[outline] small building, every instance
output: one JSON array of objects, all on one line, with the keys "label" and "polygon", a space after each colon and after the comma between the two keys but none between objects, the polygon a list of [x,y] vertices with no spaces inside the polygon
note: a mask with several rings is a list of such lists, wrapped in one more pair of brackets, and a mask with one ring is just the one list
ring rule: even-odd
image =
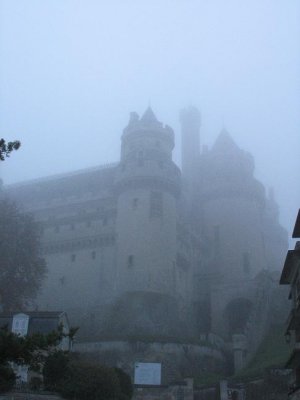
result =
[{"label": "small building", "polygon": [[[286,332],[286,337],[292,342],[292,351],[285,367],[293,370],[293,381],[289,395],[292,400],[300,399],[300,241],[297,241],[294,249],[288,251],[282,272],[280,282],[283,285],[290,285],[290,293],[289,297],[292,301],[292,308],[288,317]],[[300,238],[300,210],[299,210],[293,233],[293,238]]]},{"label": "small building", "polygon": [[[0,313],[0,328],[6,327],[10,331],[21,336],[24,336],[36,334],[44,334],[46,335],[59,329],[62,329],[62,333],[65,335],[58,345],[58,348],[65,351],[71,350],[72,343],[70,337],[68,335],[70,331],[69,321],[65,312],[59,311],[39,311],[29,312],[25,312],[9,313]],[[19,382],[28,382],[28,366],[14,366],[15,372],[18,378]]]}]

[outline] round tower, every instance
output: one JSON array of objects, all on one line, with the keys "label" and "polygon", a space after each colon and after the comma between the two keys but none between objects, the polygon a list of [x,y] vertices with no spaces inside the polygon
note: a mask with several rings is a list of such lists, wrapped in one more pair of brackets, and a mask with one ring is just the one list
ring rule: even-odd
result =
[{"label": "round tower", "polygon": [[212,240],[216,261],[215,265],[218,278],[229,283],[233,281],[243,280],[255,277],[260,271],[266,268],[266,261],[264,248],[263,227],[263,216],[265,205],[265,193],[263,185],[253,177],[254,165],[252,156],[239,148],[226,130],[223,129],[210,152],[202,156],[201,172],[202,178],[200,182],[201,202],[203,213],[203,221]]},{"label": "round tower", "polygon": [[157,120],[150,106],[140,119],[136,113],[131,113],[130,120],[122,135],[121,158],[115,181],[115,189],[118,196],[116,229],[117,235],[117,263],[118,275],[116,291],[117,296],[130,292],[150,292],[173,295],[175,282],[174,273],[176,258],[176,200],[180,192],[180,171],[172,160],[172,151],[174,147],[174,134],[172,129]]},{"label": "round tower", "polygon": [[202,218],[205,230],[211,241],[212,258],[210,264],[211,283],[212,287],[211,301],[212,321],[212,329],[220,334],[229,335],[230,318],[235,315],[234,309],[229,307],[232,301],[238,300],[238,304],[254,304],[256,293],[256,284],[255,279],[261,272],[267,268],[263,228],[263,218],[265,207],[265,193],[263,185],[254,178],[254,164],[252,156],[238,147],[227,131],[223,129],[211,150],[201,156],[201,176],[199,188],[201,194],[199,200],[202,210]]}]

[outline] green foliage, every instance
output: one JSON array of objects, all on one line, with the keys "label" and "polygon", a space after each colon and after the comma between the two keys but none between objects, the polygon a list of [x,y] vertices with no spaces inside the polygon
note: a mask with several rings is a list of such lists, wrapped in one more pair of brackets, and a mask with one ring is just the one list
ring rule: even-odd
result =
[{"label": "green foliage", "polygon": [[107,400],[111,399],[120,400],[128,400],[132,397],[133,389],[130,377],[125,372],[118,368],[110,368],[103,366],[88,363],[79,359],[79,355],[70,354],[60,351],[56,351],[49,356],[46,361],[43,369],[44,383],[46,389],[55,391],[59,393],[64,397],[71,400],[79,398],[83,400]]},{"label": "green foliage", "polygon": [[30,389],[35,391],[40,390],[43,385],[42,379],[40,377],[36,376],[35,376],[33,377],[32,377],[29,383],[29,385]]},{"label": "green foliage", "polygon": [[215,384],[219,384],[220,380],[224,379],[224,375],[218,374],[213,372],[205,371],[204,371],[199,374],[200,375],[195,376],[194,381],[195,386],[210,386]]},{"label": "green foliage", "polygon": [[66,379],[67,368],[70,361],[70,357],[68,353],[61,351],[57,350],[52,354],[47,357],[43,370],[44,384],[45,388],[48,390],[58,391],[61,386],[62,386],[62,382]]},{"label": "green foliage", "polygon": [[2,393],[8,391],[12,389],[14,385],[16,377],[14,372],[10,366],[6,364],[7,365],[1,365],[0,363],[0,393]]},{"label": "green foliage", "polygon": [[102,366],[90,365],[78,362],[69,364],[62,384],[59,391],[62,395],[64,397],[68,399],[95,400],[124,399],[120,386],[117,374],[112,369]]},{"label": "green foliage", "polygon": [[46,265],[44,260],[40,255],[40,234],[38,226],[31,215],[20,212],[15,204],[5,199],[0,199],[0,304],[5,312],[18,309],[24,309],[35,297],[43,279],[46,273]]},{"label": "green foliage", "polygon": [[114,368],[114,372],[115,372],[118,378],[121,392],[123,394],[123,398],[130,400],[133,394],[133,388],[132,383],[130,378],[122,369],[118,368]]},{"label": "green foliage", "polygon": [[5,158],[9,157],[10,153],[14,150],[18,150],[19,149],[21,145],[20,141],[6,142],[3,138],[1,139],[0,140],[0,161],[4,161],[5,159]]},{"label": "green foliage", "polygon": [[284,334],[284,327],[281,325],[273,325],[265,338],[259,347],[255,355],[246,368],[240,371],[236,376],[238,379],[243,378],[250,378],[264,375],[265,371],[271,368],[283,368],[289,356],[290,352],[290,348],[285,341]]},{"label": "green foliage", "polygon": [[[3,370],[3,375],[1,372],[0,389],[8,384],[9,388],[15,381],[15,375],[10,373],[11,372],[10,363],[14,363],[18,365],[27,365],[32,370],[40,372],[48,357],[57,352],[56,347],[64,337],[69,336],[63,333],[62,327],[59,327],[57,331],[50,332],[49,334],[34,334],[26,337],[20,336],[11,332],[6,328],[0,328],[0,371]],[[8,390],[7,388],[2,390]]]},{"label": "green foliage", "polygon": [[287,398],[288,388],[288,377],[284,375],[273,375],[269,373],[265,373],[264,379],[259,382],[253,383],[255,382],[249,383],[246,386],[247,400],[256,400],[258,399],[263,400],[273,400],[277,399],[279,400]]}]

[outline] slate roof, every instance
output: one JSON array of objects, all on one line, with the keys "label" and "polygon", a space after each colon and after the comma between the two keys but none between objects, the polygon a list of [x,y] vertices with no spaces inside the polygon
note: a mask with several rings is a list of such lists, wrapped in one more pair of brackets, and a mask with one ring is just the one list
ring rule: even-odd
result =
[{"label": "slate roof", "polygon": [[23,204],[38,201],[44,201],[52,198],[73,196],[74,195],[93,191],[97,192],[111,188],[113,184],[117,163],[106,166],[101,166],[93,168],[85,169],[69,173],[51,176],[48,177],[6,186],[5,190],[8,195],[17,201],[21,201]]},{"label": "slate roof", "polygon": [[291,284],[294,274],[296,268],[299,268],[300,262],[300,250],[296,248],[295,250],[288,250],[284,265],[281,276],[280,280],[280,284]]},{"label": "slate roof", "polygon": [[[60,320],[63,316],[67,317],[65,313],[61,311],[37,311],[35,312],[21,312],[27,315],[29,316],[28,335],[36,333],[47,334],[57,329],[59,325]],[[0,313],[0,327],[5,327],[6,325],[10,331],[12,327],[13,316],[17,314],[22,313],[20,312],[16,312],[12,313]]]},{"label": "slate roof", "polygon": [[295,238],[300,238],[300,209],[299,209],[295,225],[292,237]]}]

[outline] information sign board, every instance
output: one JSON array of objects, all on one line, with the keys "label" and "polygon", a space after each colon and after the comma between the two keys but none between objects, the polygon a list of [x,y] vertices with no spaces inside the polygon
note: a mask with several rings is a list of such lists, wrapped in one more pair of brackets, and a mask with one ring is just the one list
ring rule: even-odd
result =
[{"label": "information sign board", "polygon": [[160,385],[161,383],[161,364],[159,363],[148,363],[136,362],[134,366],[134,384],[139,385]]}]

